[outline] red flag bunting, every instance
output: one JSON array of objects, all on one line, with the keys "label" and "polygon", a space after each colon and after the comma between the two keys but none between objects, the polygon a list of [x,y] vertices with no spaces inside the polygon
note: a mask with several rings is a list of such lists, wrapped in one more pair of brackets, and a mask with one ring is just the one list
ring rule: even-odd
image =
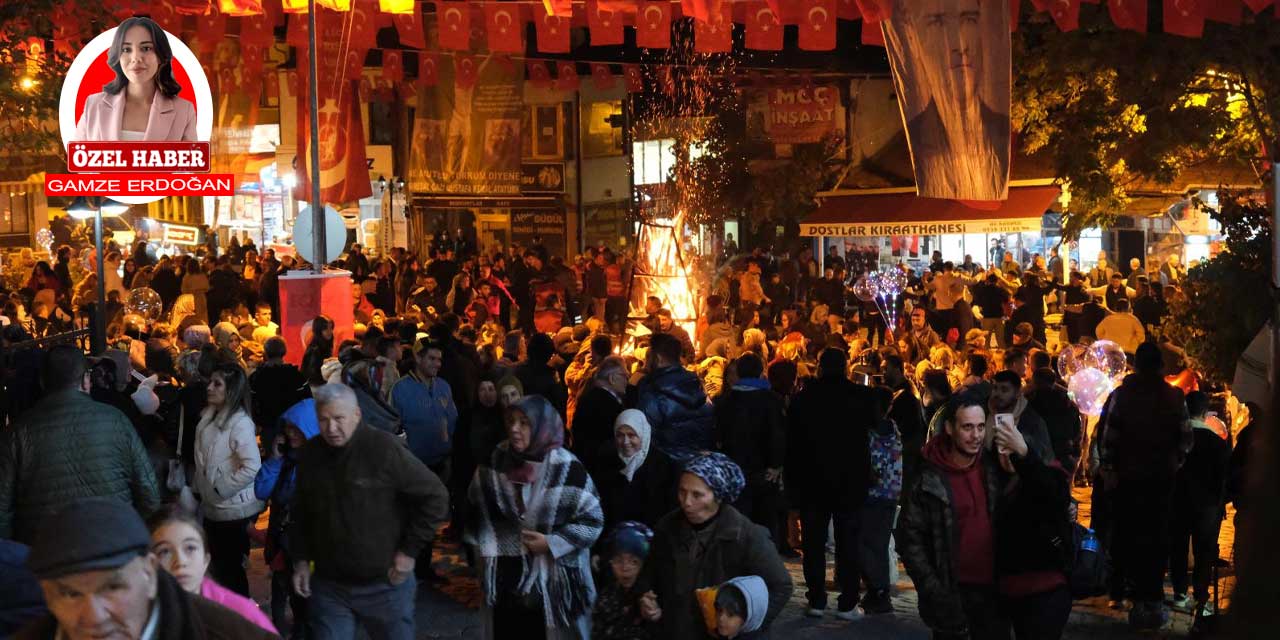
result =
[{"label": "red flag bunting", "polygon": [[226,30],[226,17],[216,10],[211,10],[208,14],[197,17],[197,33],[201,52],[207,54],[212,53],[225,34]]},{"label": "red flag bunting", "polygon": [[571,61],[561,61],[557,63],[557,78],[555,84],[555,88],[559,90],[577,90],[580,86],[580,80],[578,76],[575,63]]},{"label": "red flag bunting", "polygon": [[[838,18],[848,20],[857,20],[861,18],[861,13],[858,8],[856,0],[838,0],[836,13]],[[1011,4],[1018,4],[1018,0],[1011,0]]]},{"label": "red flag bunting", "polygon": [[682,8],[682,14],[686,17],[692,18],[697,22],[706,22],[713,16],[718,14],[722,4],[722,0],[681,0]]},{"label": "red flag bunting", "polygon": [[349,42],[352,47],[377,48],[377,33],[379,29],[377,22],[378,13],[376,0],[353,0],[349,20]]},{"label": "red flag bunting", "polygon": [[150,17],[166,31],[175,35],[181,36],[182,26],[182,16],[178,15],[173,5],[169,2],[165,0],[152,0],[149,12]]},{"label": "red flag bunting", "polygon": [[497,52],[524,53],[523,37],[524,33],[524,24],[520,17],[519,5],[511,3],[489,3],[484,5],[489,50]]},{"label": "red flag bunting", "polygon": [[290,95],[296,97],[299,92],[299,74],[297,70],[291,70],[286,73],[286,83]]},{"label": "red flag bunting", "polygon": [[411,14],[398,14],[393,17],[393,23],[396,29],[401,46],[425,50],[426,43],[421,12],[416,8]]},{"label": "red flag bunting", "polygon": [[353,46],[348,47],[345,68],[346,79],[356,78],[362,76],[364,67],[365,60],[367,56],[368,50],[363,48]]},{"label": "red flag bunting", "polygon": [[530,83],[535,87],[544,89],[550,87],[552,82],[550,73],[545,62],[540,61],[531,60],[527,62],[527,76]]},{"label": "red flag bunting", "polygon": [[438,82],[438,57],[432,52],[423,51],[418,53],[419,59],[417,85],[423,87],[434,87]]},{"label": "red flag bunting", "polygon": [[1049,11],[1051,16],[1055,23],[1061,31],[1066,32],[1074,31],[1079,27],[1080,5],[1080,0],[1059,0],[1053,3]]},{"label": "red flag bunting", "polygon": [[799,46],[801,50],[816,51],[826,51],[834,49],[836,45],[836,21],[835,0],[808,0],[807,8],[804,12],[804,18],[799,27]]},{"label": "red flag bunting", "polygon": [[1107,3],[1111,19],[1117,28],[1145,33],[1147,26],[1147,0],[1111,0]]},{"label": "red flag bunting", "polygon": [[1202,36],[1206,12],[1203,0],[1163,0],[1164,18],[1164,31],[1170,34],[1197,38]]},{"label": "red flag bunting", "polygon": [[639,65],[632,64],[628,64],[623,66],[624,77],[626,82],[626,89],[628,93],[642,93],[644,90],[644,85],[643,76]]},{"label": "red flag bunting", "polygon": [[404,76],[402,54],[400,51],[390,50],[384,50],[382,54],[382,77],[392,82],[399,82],[403,80]]},{"label": "red flag bunting", "polygon": [[241,39],[242,44],[246,44],[254,46],[269,46],[274,40],[274,26],[269,22],[270,18],[266,14],[255,16],[247,16],[239,18]]},{"label": "red flag bunting", "polygon": [[745,47],[754,50],[761,50],[778,51],[783,49],[783,26],[777,13],[764,1],[749,3],[746,8],[745,25]]},{"label": "red flag bunting", "polygon": [[[325,95],[319,101],[318,119],[321,199],[326,202],[338,203],[361,199],[371,195],[371,186],[368,175],[361,109],[356,101],[359,82],[349,81],[339,87],[335,95]],[[299,157],[298,184],[295,197],[310,199],[310,147],[315,141],[310,140],[309,109],[298,108]],[[300,96],[299,107],[304,104],[305,96]]]},{"label": "red flag bunting", "polygon": [[470,9],[466,1],[449,1],[439,0],[437,4],[439,43],[442,48],[463,51],[470,50]]},{"label": "red flag bunting", "polygon": [[723,4],[719,7],[719,11],[706,20],[696,20],[694,24],[695,40],[695,50],[701,52],[732,52],[732,32],[733,28],[732,13],[732,6],[728,4]]},{"label": "red flag bunting", "polygon": [[616,80],[608,64],[598,63],[592,63],[591,68],[592,76],[594,85],[598,90],[605,91],[612,89],[616,84]]},{"label": "red flag bunting", "polygon": [[1207,19],[1217,22],[1224,23],[1237,26],[1242,24],[1243,14],[1243,6],[1240,0],[1215,0],[1206,4],[1206,15]]},{"label": "red flag bunting", "polygon": [[537,50],[544,53],[570,53],[570,37],[571,19],[563,15],[552,15],[545,7],[535,11],[534,18],[537,37]]},{"label": "red flag bunting", "polygon": [[649,1],[642,1],[637,9],[636,24],[636,45],[645,48],[669,48],[671,40],[671,4],[664,0],[655,2]]},{"label": "red flag bunting", "polygon": [[476,61],[474,56],[458,54],[454,56],[455,72],[455,86],[465,89],[474,87],[477,81],[478,70]]},{"label": "red flag bunting", "polygon": [[603,7],[601,0],[587,0],[586,9],[591,45],[596,46],[605,46],[620,45],[624,43],[623,26],[623,15],[615,12],[611,7]]}]

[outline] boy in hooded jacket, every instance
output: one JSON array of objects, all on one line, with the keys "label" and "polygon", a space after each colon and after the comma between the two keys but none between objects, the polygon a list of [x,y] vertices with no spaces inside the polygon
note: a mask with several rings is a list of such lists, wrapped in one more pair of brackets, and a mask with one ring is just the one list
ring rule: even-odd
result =
[{"label": "boy in hooded jacket", "polygon": [[717,590],[714,602],[715,625],[707,624],[715,629],[714,638],[745,640],[768,638],[768,633],[762,627],[769,602],[768,587],[761,577],[753,575],[734,578],[721,585]]}]

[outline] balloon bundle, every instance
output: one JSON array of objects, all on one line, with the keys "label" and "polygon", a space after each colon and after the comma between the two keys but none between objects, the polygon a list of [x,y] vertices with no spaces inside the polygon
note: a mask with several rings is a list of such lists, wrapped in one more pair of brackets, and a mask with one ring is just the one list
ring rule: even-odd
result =
[{"label": "balloon bundle", "polygon": [[860,277],[853,286],[853,292],[858,299],[867,302],[875,301],[888,330],[892,333],[897,325],[897,302],[907,284],[906,275],[899,269],[892,268],[879,271],[872,271]]},{"label": "balloon bundle", "polygon": [[1124,351],[1118,344],[1108,340],[1099,340],[1089,345],[1066,345],[1058,355],[1058,372],[1068,383],[1069,393],[1082,413],[1092,416],[1099,416],[1110,393],[1120,384],[1129,369]]},{"label": "balloon bundle", "polygon": [[52,244],[54,240],[54,236],[50,230],[46,228],[42,228],[36,232],[36,241],[39,246],[44,248],[46,252],[51,253]]}]

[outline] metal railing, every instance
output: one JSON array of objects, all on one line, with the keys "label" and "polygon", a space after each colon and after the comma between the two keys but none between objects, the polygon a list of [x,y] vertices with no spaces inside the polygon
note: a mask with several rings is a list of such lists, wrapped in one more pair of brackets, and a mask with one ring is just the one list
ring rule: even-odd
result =
[{"label": "metal railing", "polygon": [[6,348],[13,350],[27,348],[47,348],[56,344],[73,343],[86,352],[89,353],[92,330],[91,328],[82,328],[69,331],[62,332],[11,344]]}]

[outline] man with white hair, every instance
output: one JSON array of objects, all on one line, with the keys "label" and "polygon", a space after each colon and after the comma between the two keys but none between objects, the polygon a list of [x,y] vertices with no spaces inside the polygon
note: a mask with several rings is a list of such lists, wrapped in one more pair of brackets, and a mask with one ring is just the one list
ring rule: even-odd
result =
[{"label": "man with white hair", "polygon": [[345,385],[330,383],[313,392],[321,437],[310,439],[299,452],[292,524],[288,535],[295,561],[294,588],[300,595],[310,598],[309,619],[315,639],[353,638],[358,619],[373,639],[411,640],[414,636],[415,565],[417,556],[435,535],[435,524],[448,518],[448,492],[440,480],[391,433],[361,425],[361,414],[355,392]]}]

